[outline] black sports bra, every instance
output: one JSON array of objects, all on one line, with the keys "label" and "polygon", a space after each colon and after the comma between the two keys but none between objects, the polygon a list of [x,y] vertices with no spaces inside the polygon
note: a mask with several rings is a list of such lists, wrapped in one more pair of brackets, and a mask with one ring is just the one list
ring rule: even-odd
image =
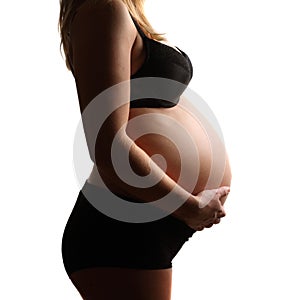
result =
[{"label": "black sports bra", "polygon": [[146,59],[138,71],[131,75],[131,79],[145,77],[160,77],[176,81],[184,85],[175,86],[171,92],[172,98],[168,101],[164,99],[150,98],[137,99],[130,102],[130,108],[141,107],[150,107],[154,108],[163,107],[171,107],[176,106],[180,97],[192,78],[193,74],[193,66],[187,54],[177,47],[176,48],[182,53],[180,53],[172,47],[147,37],[138,24],[132,15],[131,17],[138,31],[141,36],[146,47]]},{"label": "black sports bra", "polygon": [[[131,79],[147,77],[157,77],[158,81],[156,88],[160,94],[168,95],[162,99],[156,98],[134,97],[135,86],[133,83],[131,97],[136,100],[130,100],[130,108],[145,107],[154,108],[158,108],[162,107],[166,108],[176,106],[180,97],[186,88],[193,76],[193,66],[187,54],[177,47],[178,51],[173,48],[172,47],[147,37],[131,14],[130,15],[136,27],[138,32],[142,38],[146,49],[146,59],[140,68],[130,77]],[[169,81],[165,82],[159,78],[171,79]],[[176,85],[172,84],[172,80],[180,83]],[[74,70],[71,63],[71,70],[74,76]]]}]

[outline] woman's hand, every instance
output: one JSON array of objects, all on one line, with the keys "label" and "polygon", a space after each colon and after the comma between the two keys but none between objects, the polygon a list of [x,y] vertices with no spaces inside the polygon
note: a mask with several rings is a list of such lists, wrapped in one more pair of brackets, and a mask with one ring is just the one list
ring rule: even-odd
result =
[{"label": "woman's hand", "polygon": [[195,196],[194,207],[190,207],[189,211],[186,212],[184,221],[187,225],[196,230],[199,231],[212,226],[219,223],[221,218],[223,218],[226,214],[224,208],[221,203],[220,198],[226,196],[230,191],[230,187],[226,186],[223,186],[216,189],[209,190],[205,190]]}]

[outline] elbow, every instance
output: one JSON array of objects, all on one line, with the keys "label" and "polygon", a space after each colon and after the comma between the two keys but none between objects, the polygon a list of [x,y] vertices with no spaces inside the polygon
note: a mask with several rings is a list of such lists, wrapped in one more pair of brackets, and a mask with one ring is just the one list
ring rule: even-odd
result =
[{"label": "elbow", "polygon": [[107,134],[103,135],[99,134],[96,141],[94,155],[94,159],[93,161],[103,172],[110,173],[114,172],[115,167],[121,165],[121,167],[125,167],[124,163],[128,162],[129,154],[131,148],[134,143],[125,132],[120,130],[118,133],[110,136]]}]

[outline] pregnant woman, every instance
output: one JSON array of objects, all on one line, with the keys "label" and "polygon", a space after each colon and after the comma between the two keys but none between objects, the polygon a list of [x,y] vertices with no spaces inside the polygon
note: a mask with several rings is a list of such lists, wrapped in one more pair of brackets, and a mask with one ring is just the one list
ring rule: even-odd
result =
[{"label": "pregnant woman", "polygon": [[[143,11],[143,0],[80,0],[60,0],[61,8],[59,21],[62,43],[66,57],[66,64],[75,79],[87,143],[94,166],[78,196],[65,228],[62,240],[62,255],[66,272],[84,300],[113,300],[117,299],[146,300],[171,300],[172,260],[184,244],[194,233],[219,223],[225,213],[223,205],[229,192],[231,173],[228,158],[220,137],[201,112],[197,112],[182,95],[183,89],[170,85],[172,100],[155,97],[146,97],[131,101],[135,80],[149,78],[149,85],[153,83],[150,79],[157,78],[158,92],[167,87],[169,82],[177,82],[186,87],[193,76],[193,66],[187,54],[166,41],[163,35],[155,33]],[[150,204],[172,192],[173,200],[182,203],[175,209],[171,209],[162,217],[143,222],[133,222],[121,220],[104,213],[90,202],[87,196],[89,192],[97,194],[97,203],[104,203],[112,194],[132,203]],[[97,139],[93,144],[91,132],[102,112],[110,112],[98,132]],[[140,178],[149,183],[142,187],[125,179],[128,166]],[[98,98],[98,109],[89,109],[94,113],[83,117],[94,100]],[[121,172],[115,168],[114,158],[121,164]],[[123,153],[127,153],[128,164],[123,163]],[[97,97],[107,90],[111,90],[107,96]],[[112,155],[113,144],[117,152],[117,156]],[[141,88],[142,83],[136,87]]]}]

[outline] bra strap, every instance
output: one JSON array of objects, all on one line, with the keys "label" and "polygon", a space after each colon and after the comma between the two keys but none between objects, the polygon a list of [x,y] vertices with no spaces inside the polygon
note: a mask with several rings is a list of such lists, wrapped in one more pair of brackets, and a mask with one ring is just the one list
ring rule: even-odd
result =
[{"label": "bra strap", "polygon": [[142,37],[143,38],[147,36],[145,34],[137,22],[131,14],[129,13],[134,23],[137,30]]}]

